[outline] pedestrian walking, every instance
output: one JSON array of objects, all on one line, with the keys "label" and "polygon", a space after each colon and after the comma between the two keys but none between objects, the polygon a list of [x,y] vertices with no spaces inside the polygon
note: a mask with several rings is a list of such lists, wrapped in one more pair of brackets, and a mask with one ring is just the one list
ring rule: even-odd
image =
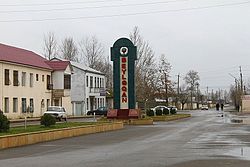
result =
[{"label": "pedestrian walking", "polygon": [[216,103],[216,109],[218,112],[220,107],[219,103]]},{"label": "pedestrian walking", "polygon": [[224,105],[225,104],[221,103],[221,111],[223,111]]}]

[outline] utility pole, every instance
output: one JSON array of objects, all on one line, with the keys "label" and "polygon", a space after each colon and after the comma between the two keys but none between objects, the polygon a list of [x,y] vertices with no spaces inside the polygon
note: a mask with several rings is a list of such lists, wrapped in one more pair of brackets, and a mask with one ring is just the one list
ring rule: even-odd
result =
[{"label": "utility pole", "polygon": [[240,65],[239,69],[240,67],[240,85],[241,83],[240,88],[241,88],[240,93],[240,97],[241,109],[241,113],[242,111],[242,103],[243,89],[243,83],[242,70]]},{"label": "utility pole", "polygon": [[178,78],[177,85],[178,83],[177,92],[178,98],[179,96],[179,89],[180,81],[179,83],[180,75],[181,74],[178,74]]},{"label": "utility pole", "polygon": [[167,79],[166,72],[164,72],[165,80],[165,87],[166,95],[165,93],[166,97],[166,101],[167,107],[169,105],[168,100],[168,92]]}]

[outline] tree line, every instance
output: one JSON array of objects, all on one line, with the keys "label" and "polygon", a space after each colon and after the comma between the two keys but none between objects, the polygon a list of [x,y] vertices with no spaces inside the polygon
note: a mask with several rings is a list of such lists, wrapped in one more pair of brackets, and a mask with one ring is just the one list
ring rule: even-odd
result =
[{"label": "tree line", "polygon": [[[184,76],[185,83],[181,84],[181,85],[172,79],[170,75],[172,67],[165,54],[158,56],[156,56],[154,51],[149,42],[143,38],[138,27],[134,27],[132,31],[128,34],[130,39],[137,48],[137,56],[138,60],[135,63],[136,97],[138,102],[153,104],[156,98],[165,100],[168,106],[168,99],[170,98],[174,99],[175,103],[181,103],[183,106],[190,98],[192,103],[192,98],[198,91],[198,87],[200,78],[198,72],[191,70]],[[113,67],[108,55],[105,55],[104,46],[98,39],[96,36],[85,37],[80,41],[76,42],[72,37],[66,37],[60,43],[56,38],[55,33],[50,32],[44,35],[44,47],[43,49],[45,58],[50,59],[57,57],[72,61],[78,62],[99,71],[103,72],[106,76],[106,81],[107,89],[112,95],[113,83]]]}]

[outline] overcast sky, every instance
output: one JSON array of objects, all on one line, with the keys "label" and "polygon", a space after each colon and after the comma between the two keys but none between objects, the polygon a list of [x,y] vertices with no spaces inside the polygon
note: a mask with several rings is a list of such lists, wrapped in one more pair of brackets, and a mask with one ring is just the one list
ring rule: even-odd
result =
[{"label": "overcast sky", "polygon": [[95,35],[105,46],[106,54],[109,54],[109,49],[118,38],[123,37],[127,37],[134,27],[138,26],[143,37],[152,47],[157,57],[164,53],[167,57],[172,66],[172,79],[176,81],[178,72],[183,78],[189,70],[198,71],[201,79],[201,89],[204,90],[208,86],[209,90],[227,89],[235,81],[229,74],[239,78],[239,66],[242,66],[244,80],[247,81],[250,76],[250,1],[244,0],[139,0],[135,1],[129,0],[37,0],[0,0],[0,43],[6,44],[31,50],[39,54],[43,54],[43,35],[49,32],[54,32],[58,41],[66,37],[72,37],[77,41],[87,36]]}]

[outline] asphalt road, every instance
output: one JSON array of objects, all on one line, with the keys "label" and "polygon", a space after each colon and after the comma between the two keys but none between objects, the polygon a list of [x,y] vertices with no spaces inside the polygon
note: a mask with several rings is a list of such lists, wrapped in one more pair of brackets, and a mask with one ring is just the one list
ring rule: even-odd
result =
[{"label": "asphalt road", "polygon": [[151,126],[126,126],[123,130],[89,135],[43,143],[27,146],[3,150],[0,151],[0,166],[7,167],[46,167],[51,166],[70,167],[132,167],[197,167],[232,167],[230,166],[245,167],[250,166],[250,136],[250,125],[233,124],[223,117],[217,111],[192,111],[192,118],[170,122],[161,122]]}]

